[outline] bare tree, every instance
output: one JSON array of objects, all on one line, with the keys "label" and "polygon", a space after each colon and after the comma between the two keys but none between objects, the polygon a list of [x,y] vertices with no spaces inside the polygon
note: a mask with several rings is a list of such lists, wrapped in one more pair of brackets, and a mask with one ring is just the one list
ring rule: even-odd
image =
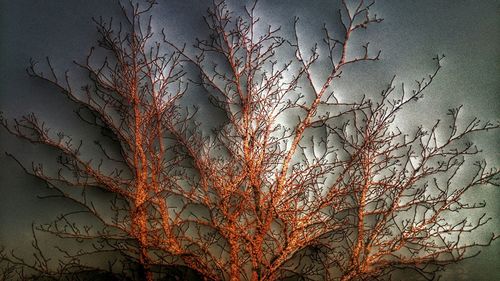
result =
[{"label": "bare tree", "polygon": [[[83,109],[78,113],[82,120],[106,130],[106,135],[120,148],[114,153],[101,141],[96,142],[103,155],[102,159],[86,157],[81,151],[82,146],[63,133],[53,134],[36,116],[30,115],[9,124],[3,119],[4,127],[16,136],[52,147],[61,152],[58,171],[50,174],[39,165],[25,171],[47,182],[63,197],[73,201],[97,219],[99,223],[78,227],[72,220],[73,213],[64,214],[51,225],[42,226],[41,230],[66,238],[95,241],[93,249],[74,252],[60,249],[72,263],[64,262],[55,274],[36,242],[37,261],[28,267],[33,271],[57,278],[70,272],[90,270],[83,261],[84,256],[111,251],[133,262],[138,268],[122,270],[122,275],[145,280],[160,278],[159,268],[167,266],[187,266],[208,280],[276,280],[297,277],[307,280],[387,280],[395,270],[413,269],[430,281],[443,266],[476,255],[478,246],[488,246],[497,236],[482,242],[463,241],[465,236],[489,222],[485,215],[474,218],[467,217],[467,210],[484,208],[484,204],[467,204],[462,196],[470,189],[490,184],[498,186],[499,172],[475,156],[480,152],[468,139],[469,135],[498,128],[499,124],[459,119],[460,108],[450,110],[444,127],[439,121],[429,128],[417,127],[411,132],[403,132],[395,126],[399,111],[420,99],[440,70],[443,56],[437,56],[435,70],[409,90],[406,85],[396,88],[394,78],[378,97],[342,98],[335,90],[344,68],[379,60],[380,52],[374,52],[367,45],[355,46],[350,39],[357,31],[383,20],[370,13],[371,3],[341,1],[339,12],[342,32],[335,34],[324,28],[324,41],[307,47],[298,34],[299,18],[295,20],[295,37],[283,38],[279,28],[265,27],[255,14],[256,2],[246,8],[241,16],[234,15],[223,1],[216,1],[204,19],[210,33],[209,38],[197,40],[194,53],[171,42],[163,32],[159,38],[151,28],[151,2],[145,7],[132,3],[122,7],[126,20],[118,26],[100,19],[96,21],[101,38],[98,45],[109,54],[103,61],[91,51],[86,62],[78,65],[88,72],[91,84],[78,91],[71,88],[67,72],[61,79],[48,61],[49,76],[37,71],[33,63],[28,73],[54,85]],[[207,133],[195,110],[182,110],[178,102],[187,89],[203,88],[213,105],[223,116],[219,126]],[[111,206],[113,215],[100,212],[86,196],[87,188],[98,188],[116,196]],[[15,256],[3,255],[9,266],[30,264]],[[84,191],[79,196],[66,192],[73,187]]]}]

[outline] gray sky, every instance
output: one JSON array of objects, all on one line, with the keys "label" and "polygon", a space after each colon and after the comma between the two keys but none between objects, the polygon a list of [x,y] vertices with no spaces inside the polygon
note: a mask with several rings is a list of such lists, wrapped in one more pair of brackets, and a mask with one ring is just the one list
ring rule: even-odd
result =
[{"label": "gray sky", "polygon": [[[432,58],[439,54],[446,54],[442,70],[423,100],[405,112],[398,121],[402,127],[429,122],[444,116],[448,108],[464,105],[464,118],[476,116],[484,120],[498,120],[500,105],[500,1],[449,0],[445,1],[427,0],[388,0],[377,2],[372,10],[385,20],[381,24],[371,27],[359,40],[369,41],[372,48],[382,50],[381,61],[359,69],[352,69],[351,78],[339,87],[346,92],[373,92],[389,81],[393,75],[397,75],[397,81],[410,83],[432,72]],[[65,128],[78,134],[83,134],[66,100],[47,85],[29,78],[25,71],[31,57],[42,62],[48,55],[58,70],[73,69],[72,60],[82,60],[97,37],[91,16],[109,17],[120,12],[114,1],[91,0],[81,1],[56,0],[48,1],[24,0],[0,0],[0,109],[9,119],[34,111],[51,126]],[[0,243],[9,247],[23,249],[22,245],[31,239],[31,223],[47,221],[59,213],[53,202],[41,201],[35,197],[45,192],[39,182],[24,175],[21,169],[3,153],[7,151],[34,160],[46,158],[49,153],[25,143],[20,143],[0,129],[0,161],[4,167],[0,172]],[[300,17],[299,29],[306,46],[318,39],[323,23],[333,27],[338,18],[332,1],[309,1],[261,0],[257,10],[263,22],[282,26],[285,38],[290,30],[294,15]],[[174,41],[192,43],[195,37],[203,37],[204,30],[202,18],[208,2],[200,0],[183,1],[162,1],[156,11],[155,26],[163,26]],[[462,266],[451,266],[443,280],[492,280],[500,275],[499,259],[500,245],[498,241],[478,258],[464,262]],[[471,194],[471,198],[487,201],[489,216],[494,217],[493,222],[484,230],[488,233],[499,229],[500,221],[498,217],[500,206],[496,199],[500,193],[492,188],[485,188]],[[490,163],[500,166],[499,133],[497,132],[473,140],[488,153],[484,156]],[[232,6],[238,7],[237,1],[232,1]],[[361,79],[363,83],[352,83]]]}]

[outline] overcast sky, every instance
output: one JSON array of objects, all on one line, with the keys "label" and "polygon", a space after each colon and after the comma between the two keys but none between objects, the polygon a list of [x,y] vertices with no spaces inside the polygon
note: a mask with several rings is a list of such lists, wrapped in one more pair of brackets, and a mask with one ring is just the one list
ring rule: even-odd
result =
[{"label": "overcast sky", "polygon": [[[500,1],[446,0],[393,0],[376,2],[372,10],[385,21],[367,30],[359,40],[369,41],[374,50],[382,49],[381,62],[351,71],[352,79],[339,86],[346,92],[370,92],[388,82],[393,75],[397,75],[397,82],[410,82],[429,74],[433,69],[432,58],[439,54],[446,54],[443,68],[422,102],[407,110],[399,121],[402,127],[428,122],[444,116],[448,108],[464,105],[464,117],[477,116],[481,119],[498,120],[500,105]],[[48,1],[26,0],[0,0],[0,109],[7,118],[15,118],[30,112],[35,112],[50,125],[56,127],[67,127],[78,132],[78,121],[71,117],[72,111],[63,97],[45,84],[29,78],[25,71],[31,57],[42,62],[48,55],[58,70],[72,69],[71,61],[83,59],[97,37],[95,28],[91,21],[92,16],[112,16],[120,13],[115,1],[89,0],[54,0]],[[39,181],[25,176],[22,171],[11,159],[3,156],[6,151],[36,160],[50,154],[31,145],[17,141],[0,129],[0,162],[3,167],[0,172],[0,244],[23,251],[22,243],[31,240],[31,223],[48,221],[58,213],[53,203],[38,200],[36,196],[45,192]],[[304,43],[311,46],[318,37],[324,22],[333,29],[338,22],[335,1],[308,1],[262,0],[256,10],[263,22],[282,27],[284,37],[289,37],[294,16],[300,17],[299,30]],[[209,2],[200,0],[172,1],[165,0],[155,9],[154,28],[164,27],[172,40],[191,44],[195,37],[204,37],[203,15]],[[460,266],[453,266],[445,275],[445,280],[493,280],[500,275],[499,259],[500,245],[498,241],[479,257]],[[489,187],[470,194],[471,198],[487,201],[489,215],[495,218],[485,231],[498,230],[500,225],[498,200],[500,193]],[[499,132],[474,139],[487,152],[486,159],[500,167]],[[231,7],[239,8],[238,1],[231,1]],[[363,83],[352,83],[360,79]]]}]

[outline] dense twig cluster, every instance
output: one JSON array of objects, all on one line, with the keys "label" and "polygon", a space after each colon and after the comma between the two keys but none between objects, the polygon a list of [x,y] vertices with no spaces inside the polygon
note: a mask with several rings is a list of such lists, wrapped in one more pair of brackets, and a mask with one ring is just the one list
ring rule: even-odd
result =
[{"label": "dense twig cluster", "polygon": [[[419,127],[413,132],[401,132],[394,124],[399,110],[419,99],[438,73],[442,56],[435,57],[436,70],[409,92],[404,85],[398,91],[393,80],[379,97],[350,100],[334,91],[345,66],[379,60],[379,55],[364,45],[360,56],[351,55],[351,37],[357,30],[383,21],[370,13],[371,3],[342,1],[339,11],[343,32],[334,35],[325,27],[325,40],[309,49],[297,33],[290,40],[280,36],[280,28],[264,27],[255,14],[255,3],[246,8],[242,16],[235,16],[223,1],[216,1],[205,19],[210,34],[207,39],[197,40],[195,54],[152,32],[150,11],[155,3],[123,5],[124,22],[118,24],[95,19],[100,36],[99,47],[108,53],[104,59],[92,49],[85,62],[78,65],[89,74],[90,84],[79,90],[72,89],[68,73],[61,79],[48,61],[49,75],[38,71],[34,62],[28,70],[29,74],[54,85],[81,108],[76,113],[85,122],[103,128],[104,136],[120,149],[110,149],[110,141],[95,141],[103,157],[90,157],[80,152],[83,144],[62,133],[53,133],[33,114],[10,123],[3,119],[2,123],[10,133],[32,142],[46,145],[60,151],[57,172],[47,171],[40,164],[24,170],[45,182],[61,196],[82,207],[79,211],[62,214],[53,224],[40,226],[41,230],[61,237],[91,242],[77,251],[59,249],[65,256],[58,268],[51,267],[35,236],[36,261],[32,264],[17,256],[4,253],[5,273],[24,277],[34,274],[61,279],[76,273],[110,271],[124,278],[151,280],[161,277],[161,267],[184,266],[195,271],[206,280],[276,280],[296,276],[309,280],[355,280],[388,279],[394,270],[411,267],[430,280],[441,266],[475,255],[470,250],[490,243],[496,236],[481,244],[462,240],[463,236],[488,222],[485,217],[452,219],[450,215],[468,209],[481,208],[485,205],[463,203],[463,194],[472,188],[489,184],[498,185],[498,170],[487,167],[484,161],[475,162],[475,171],[467,162],[480,151],[467,141],[467,135],[496,128],[498,124],[474,120],[464,126],[459,119],[460,108],[449,111],[448,128],[437,122],[429,130]],[[178,104],[189,86],[209,93],[211,104],[224,113],[220,126],[208,133],[202,129],[195,110],[184,110]],[[85,257],[110,252],[123,264],[120,271],[114,262],[107,268],[96,269],[85,264]],[[96,207],[86,192],[96,188],[114,195],[110,210],[104,211]],[[98,220],[89,225],[75,224],[82,213],[90,214]],[[277,56],[285,49],[296,55],[284,61]],[[67,192],[72,188],[80,189],[81,193]]]}]

